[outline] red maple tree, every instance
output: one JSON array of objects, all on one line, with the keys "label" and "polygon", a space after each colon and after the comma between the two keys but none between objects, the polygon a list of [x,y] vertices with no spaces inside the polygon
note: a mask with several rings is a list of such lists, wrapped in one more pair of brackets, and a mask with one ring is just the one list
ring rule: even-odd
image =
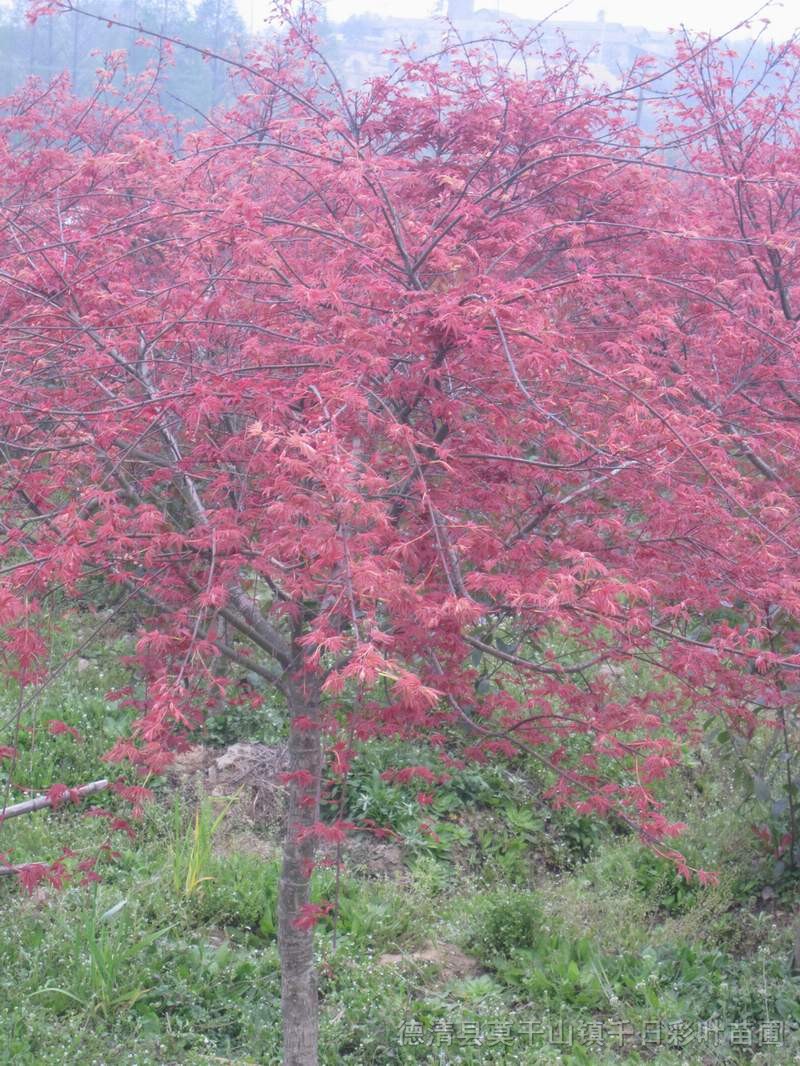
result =
[{"label": "red maple tree", "polygon": [[681,828],[666,820],[651,790],[713,713],[746,730],[789,709],[786,680],[800,665],[796,650],[800,389],[797,379],[797,117],[792,90],[799,54],[791,44],[768,58],[768,77],[758,86],[725,75],[725,57],[708,44],[681,46],[676,67],[680,90],[654,145],[633,124],[638,91],[653,75],[643,63],[618,91],[597,90],[575,55],[522,68],[528,42],[506,42],[504,53],[456,45],[430,61],[398,55],[395,70],[353,93],[342,90],[301,23],[236,69],[238,104],[195,128],[177,131],[155,102],[152,72],[127,79],[122,55],[109,56],[91,101],[72,99],[66,80],[27,85],[5,103],[0,124],[0,388],[2,536],[0,619],[5,669],[34,687],[48,667],[40,619],[54,588],[76,598],[101,579],[136,603],[143,621],[134,662],[147,691],[131,733],[110,755],[158,772],[231,688],[222,660],[253,673],[284,696],[290,727],[288,818],[279,912],[286,1063],[316,1062],[317,1028],[309,885],[317,839],[347,830],[319,823],[320,784],[328,735],[337,767],[349,762],[351,742],[380,734],[426,737],[445,757],[483,759],[525,752],[549,767],[553,801],[622,819],[660,848]]}]

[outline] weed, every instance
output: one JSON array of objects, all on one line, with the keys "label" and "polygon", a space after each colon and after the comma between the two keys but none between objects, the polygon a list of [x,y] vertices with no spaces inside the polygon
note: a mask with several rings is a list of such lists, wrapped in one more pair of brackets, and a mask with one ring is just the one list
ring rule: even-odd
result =
[{"label": "weed", "polygon": [[90,1014],[110,1015],[116,1011],[129,1009],[146,996],[149,990],[138,983],[131,971],[135,960],[174,927],[159,928],[135,935],[130,922],[126,918],[127,900],[122,900],[98,916],[95,902],[86,912],[82,921],[77,922],[74,929],[71,980],[68,986],[47,985],[31,993],[31,997],[46,997],[55,1008],[72,1003]]},{"label": "weed", "polygon": [[191,833],[188,837],[185,831],[179,799],[176,795],[173,805],[173,826],[174,840],[173,863],[173,880],[176,893],[190,898],[200,891],[205,882],[211,879],[210,869],[212,858],[212,848],[214,836],[236,798],[225,798],[222,811],[215,813],[212,797],[204,797],[196,806]]}]

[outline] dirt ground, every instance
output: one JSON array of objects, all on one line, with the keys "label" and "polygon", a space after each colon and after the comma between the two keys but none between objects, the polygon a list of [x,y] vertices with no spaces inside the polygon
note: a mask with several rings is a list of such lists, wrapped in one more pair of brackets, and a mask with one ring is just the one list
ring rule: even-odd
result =
[{"label": "dirt ground", "polygon": [[[236,743],[223,750],[197,745],[176,757],[168,772],[170,784],[177,788],[189,804],[197,804],[205,795],[230,804],[214,841],[214,852],[222,856],[236,852],[254,854],[266,860],[277,856],[285,827],[285,787],[279,778],[288,770],[288,752],[285,745],[271,746],[255,743]],[[400,842],[380,840],[368,832],[354,832],[342,847],[340,859],[347,871],[381,879],[404,881],[406,876],[404,849]],[[324,846],[318,850],[319,865],[334,865],[337,860],[336,847]]]}]

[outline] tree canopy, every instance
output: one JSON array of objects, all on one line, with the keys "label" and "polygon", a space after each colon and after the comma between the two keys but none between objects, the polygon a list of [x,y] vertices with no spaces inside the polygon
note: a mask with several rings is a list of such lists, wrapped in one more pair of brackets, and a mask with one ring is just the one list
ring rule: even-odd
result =
[{"label": "tree canopy", "polygon": [[[282,917],[285,1012],[313,1012],[308,885],[315,841],[348,830],[319,822],[323,747],[347,763],[355,743],[378,734],[424,735],[441,755],[443,774],[452,761],[530,753],[552,770],[552,800],[624,820],[660,849],[681,829],[664,818],[651,789],[715,714],[745,733],[756,720],[776,721],[792,706],[796,651],[800,390],[797,367],[797,46],[771,52],[764,71],[730,76],[725,53],[706,42],[678,46],[679,89],[654,144],[634,126],[637,91],[653,74],[644,61],[617,92],[594,86],[576,56],[526,58],[527,44],[508,42],[510,60],[459,44],[425,62],[398,57],[395,72],[345,94],[301,21],[233,69],[237,103],[177,140],[153,93],[154,70],[128,75],[123,53],[109,54],[90,102],[72,97],[64,80],[24,86],[5,101],[0,122],[0,239],[2,575],[0,617],[5,668],[34,689],[49,670],[42,618],[56,591],[78,598],[98,579],[138,604],[143,621],[132,665],[146,684],[132,732],[110,755],[159,771],[231,686],[233,664],[282,694],[291,724],[290,813]],[[312,1062],[314,1035],[288,1046],[286,1062]],[[642,678],[623,698],[613,679],[623,665]]]}]

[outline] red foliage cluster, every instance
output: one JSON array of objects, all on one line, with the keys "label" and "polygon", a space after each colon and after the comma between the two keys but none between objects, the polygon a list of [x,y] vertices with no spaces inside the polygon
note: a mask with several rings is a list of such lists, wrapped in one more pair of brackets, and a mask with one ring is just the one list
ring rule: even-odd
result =
[{"label": "red foliage cluster", "polygon": [[[3,668],[30,685],[48,669],[39,606],[55,587],[75,598],[100,577],[144,618],[132,662],[146,686],[132,734],[111,755],[159,772],[231,686],[222,658],[287,694],[295,733],[289,787],[314,799],[313,735],[346,724],[351,737],[428,735],[448,766],[447,738],[463,728],[476,760],[531,752],[552,770],[554,801],[624,818],[652,839],[674,834],[648,787],[672,767],[706,715],[722,714],[743,731],[788,709],[797,669],[800,412],[797,353],[799,252],[797,48],[771,54],[765,84],[731,86],[723,52],[682,50],[676,101],[653,144],[635,128],[630,103],[649,71],[634,70],[629,91],[599,92],[569,55],[525,79],[513,42],[508,64],[462,49],[443,62],[405,60],[357,94],[340,93],[298,30],[237,70],[238,103],[212,121],[178,133],[157,106],[149,77],[107,80],[88,104],[71,97],[65,80],[26,86],[4,104],[0,118],[0,426],[1,614]],[[320,831],[312,809],[304,832]],[[404,779],[435,777],[411,767]]]}]

